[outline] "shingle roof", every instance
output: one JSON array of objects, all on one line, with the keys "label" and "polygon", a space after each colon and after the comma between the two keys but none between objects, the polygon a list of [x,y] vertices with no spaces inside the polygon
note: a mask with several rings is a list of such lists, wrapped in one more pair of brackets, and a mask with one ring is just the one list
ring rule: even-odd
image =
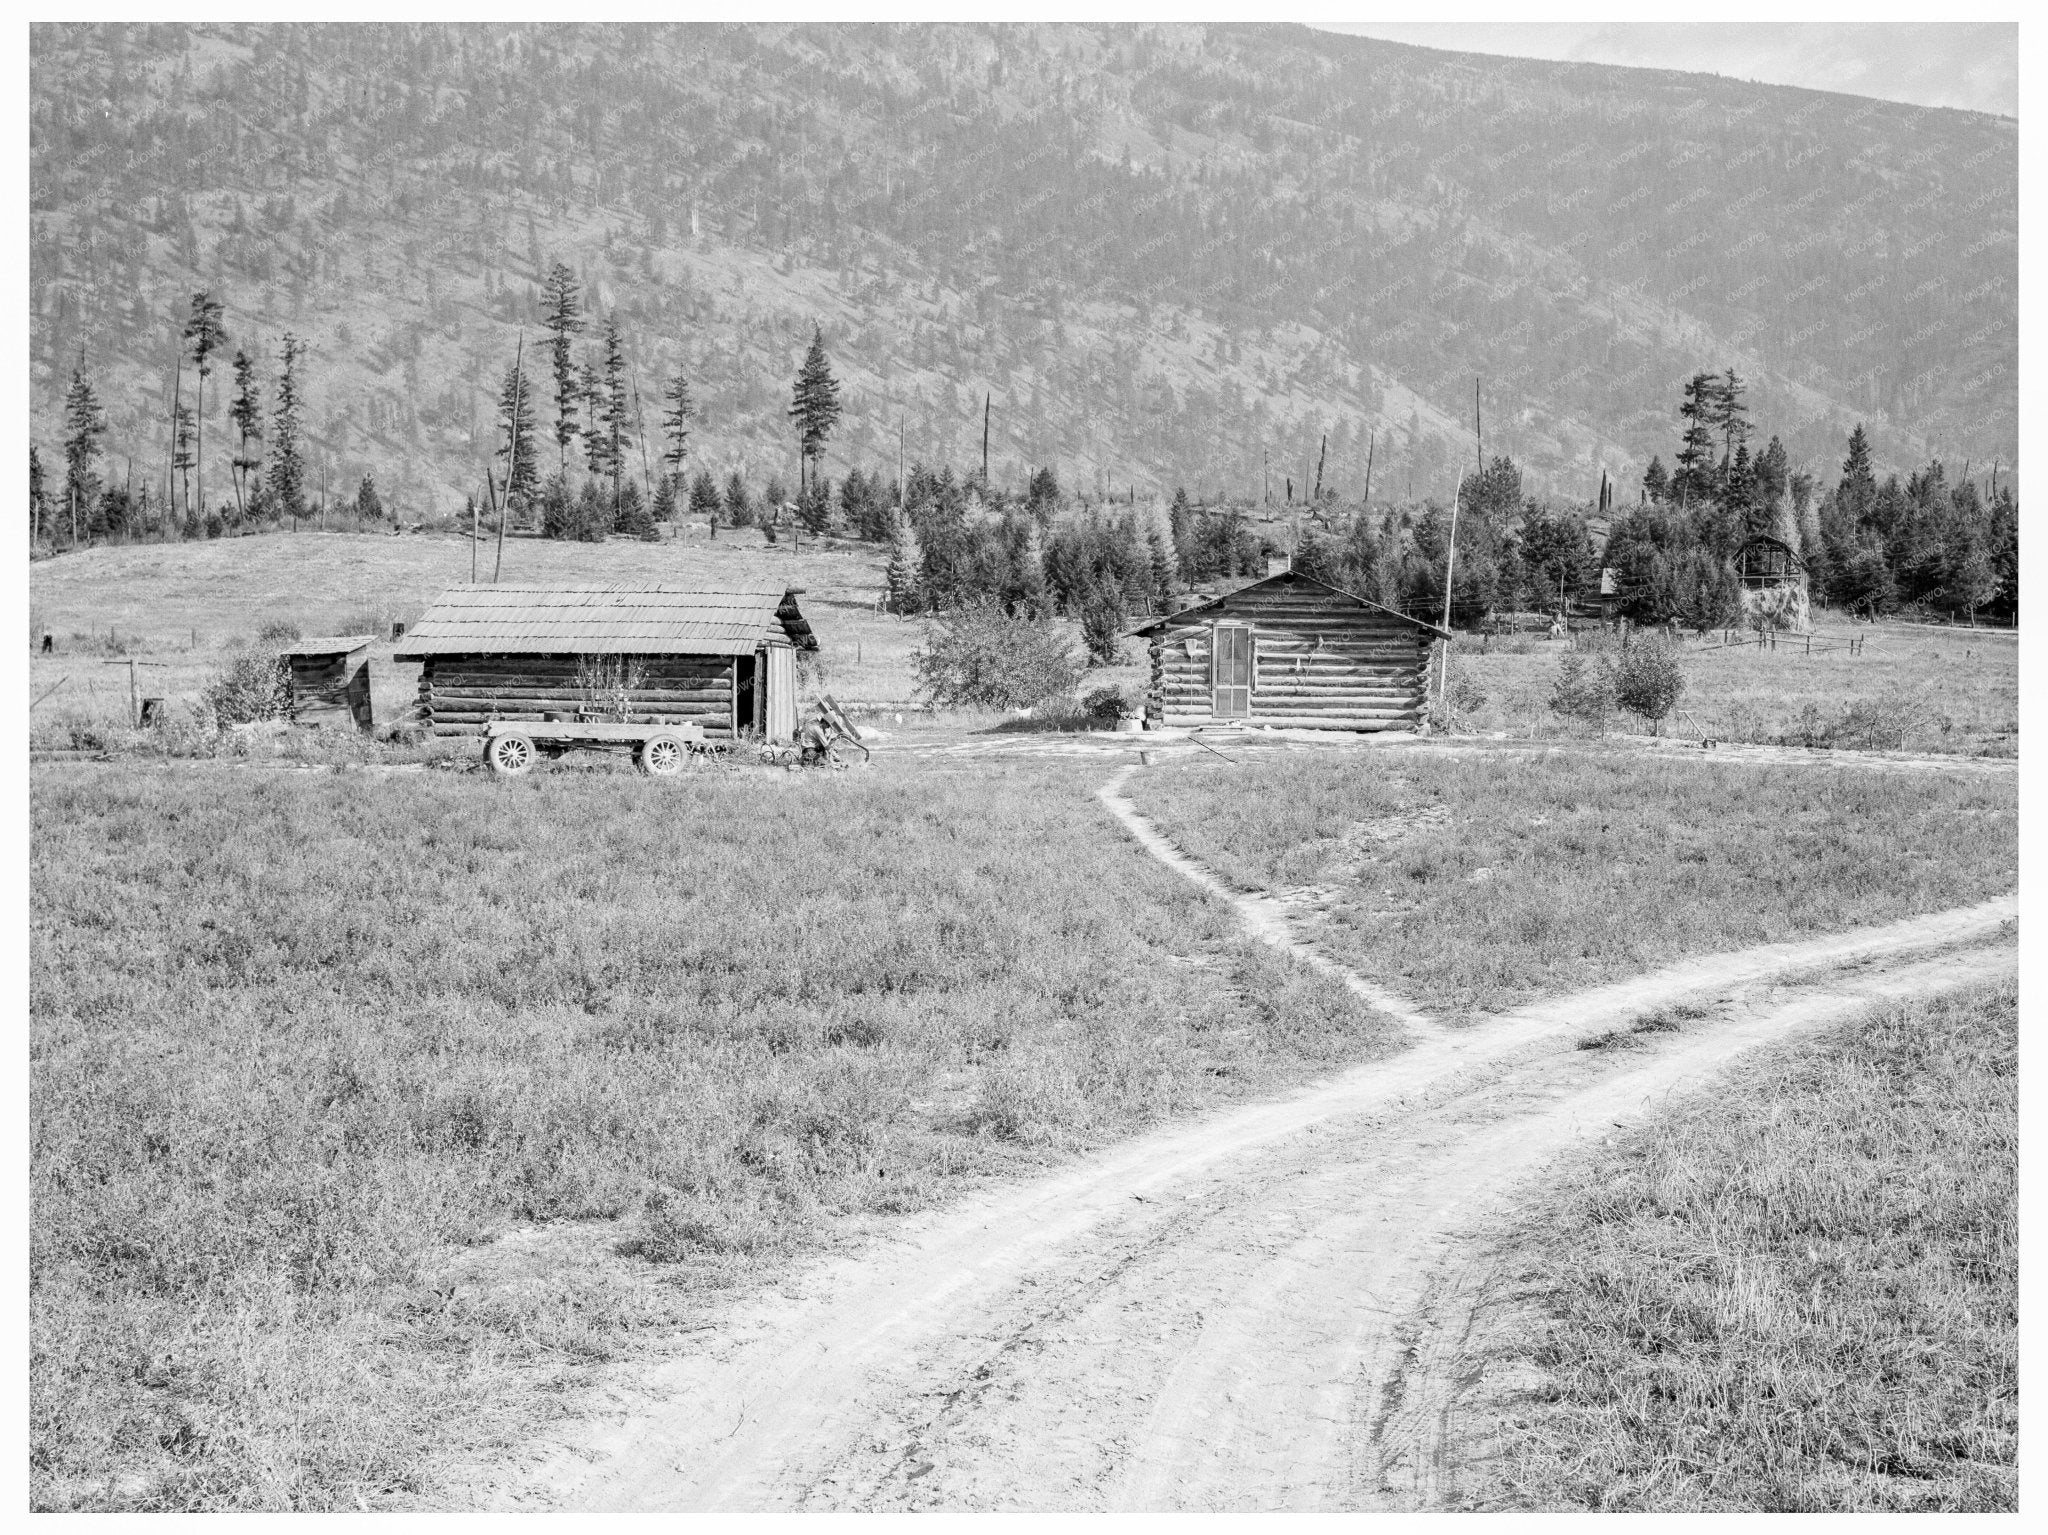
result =
[{"label": "shingle roof", "polygon": [[447,589],[403,639],[393,659],[406,661],[451,654],[749,654],[776,630],[802,649],[816,649],[816,639],[794,600],[800,589],[777,583],[725,586],[695,581],[687,583],[559,585],[465,585]]},{"label": "shingle roof", "polygon": [[372,635],[305,637],[282,648],[278,654],[285,657],[347,654],[372,644],[376,637]]},{"label": "shingle roof", "polygon": [[1450,638],[1448,632],[1438,625],[1385,606],[1297,572],[1282,571],[1203,600],[1177,612],[1150,619],[1126,632],[1129,637],[1143,637],[1222,605],[1228,599],[1270,584],[1289,586],[1301,585],[1314,586],[1364,607],[1381,612],[1442,638]]}]

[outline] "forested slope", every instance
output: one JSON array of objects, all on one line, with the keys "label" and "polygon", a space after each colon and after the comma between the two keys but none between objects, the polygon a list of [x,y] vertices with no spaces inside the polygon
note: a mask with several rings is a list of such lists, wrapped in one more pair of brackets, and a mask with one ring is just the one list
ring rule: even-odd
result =
[{"label": "forested slope", "polygon": [[[1487,449],[1520,461],[1533,489],[1586,496],[1604,464],[1626,484],[1670,441],[1679,383],[1696,370],[1735,367],[1795,460],[1830,477],[1850,424],[1864,420],[1880,467],[2013,457],[2016,444],[2016,124],[2006,119],[1672,73],[1449,54],[1289,27],[616,27],[544,29],[162,25],[31,30],[31,307],[33,431],[50,453],[80,355],[108,409],[110,467],[162,482],[178,331],[195,287],[225,299],[229,343],[274,357],[287,328],[305,338],[311,485],[347,486],[366,469],[422,512],[479,485],[500,382],[549,263],[566,260],[623,329],[652,434],[659,377],[687,370],[704,409],[695,447],[712,468],[794,471],[788,384],[816,321],[847,389],[826,472],[915,456],[978,460],[984,390],[994,394],[992,467],[1012,484],[1044,462],[1075,488],[1169,485],[1236,494],[1307,477],[1326,431],[1331,483],[1356,488],[1376,433],[1375,489],[1444,495],[1453,455],[1470,456],[1474,377],[1483,380]],[[205,406],[210,432],[225,426],[225,370],[217,367]]]}]

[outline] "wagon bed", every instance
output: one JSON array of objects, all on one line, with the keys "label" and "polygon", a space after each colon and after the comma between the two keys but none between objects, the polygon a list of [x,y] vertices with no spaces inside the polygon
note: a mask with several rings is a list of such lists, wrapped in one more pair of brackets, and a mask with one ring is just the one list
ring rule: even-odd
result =
[{"label": "wagon bed", "polygon": [[699,725],[675,722],[559,720],[535,722],[493,720],[485,726],[483,758],[494,775],[516,776],[529,772],[539,757],[555,758],[572,749],[630,751],[642,771],[654,776],[667,776],[681,771],[690,753],[707,750],[705,733]]}]

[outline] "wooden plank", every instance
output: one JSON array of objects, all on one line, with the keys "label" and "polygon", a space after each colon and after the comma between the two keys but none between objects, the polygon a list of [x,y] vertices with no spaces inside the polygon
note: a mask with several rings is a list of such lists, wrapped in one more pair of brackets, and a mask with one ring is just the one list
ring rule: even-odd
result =
[{"label": "wooden plank", "polygon": [[[566,693],[539,688],[513,687],[487,689],[474,687],[452,688],[437,686],[434,690],[435,699],[456,702],[475,702],[503,699],[515,701],[549,701],[551,705],[578,708],[595,707],[595,701],[581,694]],[[633,702],[691,702],[724,703],[730,691],[722,687],[691,690],[636,690],[624,696]]]}]

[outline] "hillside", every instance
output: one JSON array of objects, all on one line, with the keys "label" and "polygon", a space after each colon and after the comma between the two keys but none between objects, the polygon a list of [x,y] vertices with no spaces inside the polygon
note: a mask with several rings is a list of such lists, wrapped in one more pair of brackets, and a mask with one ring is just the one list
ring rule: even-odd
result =
[{"label": "hillside", "polygon": [[[1881,469],[1943,456],[2012,465],[2016,447],[2016,123],[2006,119],[1667,72],[1458,55],[1290,27],[295,27],[154,25],[31,29],[31,395],[35,440],[54,448],[64,386],[81,349],[109,411],[112,472],[162,482],[177,330],[195,287],[225,298],[230,344],[274,351],[287,328],[306,339],[314,491],[373,472],[409,512],[448,511],[480,483],[499,384],[548,264],[565,259],[622,327],[652,430],[661,376],[687,369],[703,408],[695,449],[714,469],[793,473],[788,385],[815,320],[844,382],[846,411],[826,471],[930,455],[970,464],[979,452],[983,391],[994,394],[992,470],[1011,484],[1042,462],[1079,490],[1168,485],[1238,495],[1307,479],[1327,430],[1330,482],[1355,490],[1372,440],[1381,494],[1444,494],[1452,461],[1469,453],[1474,376],[1484,379],[1486,444],[1523,462],[1531,488],[1584,497],[1604,466],[1630,484],[1652,452],[1671,452],[1679,381],[1700,367],[1739,370],[1757,420],[1830,480],[1851,423],[1867,422]],[[208,398],[210,465],[225,434],[226,368]]]}]

